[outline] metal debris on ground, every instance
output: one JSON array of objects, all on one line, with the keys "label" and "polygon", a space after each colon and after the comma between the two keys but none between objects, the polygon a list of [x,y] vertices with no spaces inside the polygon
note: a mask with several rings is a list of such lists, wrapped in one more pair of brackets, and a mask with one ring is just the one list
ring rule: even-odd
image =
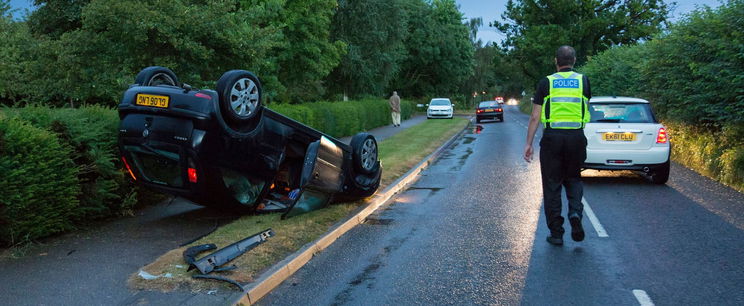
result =
[{"label": "metal debris on ground", "polygon": [[184,253],[184,259],[189,265],[188,272],[196,268],[203,274],[207,274],[237,257],[254,248],[276,234],[270,229],[263,231],[218,250],[198,260],[195,257],[198,253],[216,248],[215,244],[207,244],[188,248]]},{"label": "metal debris on ground", "polygon": [[168,278],[172,278],[172,274],[171,273],[167,273],[158,275],[154,275],[147,272],[143,270],[140,270],[138,274],[140,277],[146,280],[152,280],[157,279],[163,277]]}]

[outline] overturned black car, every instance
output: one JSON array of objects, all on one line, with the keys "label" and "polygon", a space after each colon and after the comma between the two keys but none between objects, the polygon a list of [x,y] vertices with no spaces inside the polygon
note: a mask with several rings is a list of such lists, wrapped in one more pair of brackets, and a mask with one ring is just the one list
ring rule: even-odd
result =
[{"label": "overturned black car", "polygon": [[381,169],[375,137],[366,133],[359,133],[347,144],[262,106],[262,91],[260,81],[253,73],[242,70],[234,70],[224,73],[217,83],[216,90],[196,89],[179,81],[172,71],[163,67],[154,66],[143,69],[136,77],[135,82],[124,94],[119,107],[119,146],[125,168],[136,182],[159,191],[183,197],[201,205],[243,212],[268,211],[285,211],[284,217],[324,206],[329,202],[362,198],[372,195],[380,185]]}]

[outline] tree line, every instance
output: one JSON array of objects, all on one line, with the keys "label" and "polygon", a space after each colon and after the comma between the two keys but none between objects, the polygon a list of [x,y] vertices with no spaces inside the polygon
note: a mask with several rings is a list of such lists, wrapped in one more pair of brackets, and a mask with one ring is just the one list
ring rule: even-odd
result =
[{"label": "tree line", "polygon": [[0,96],[0,103],[7,105],[34,103],[53,106],[88,104],[114,105],[139,70],[150,65],[166,66],[175,71],[181,80],[196,87],[211,88],[222,73],[232,69],[253,70],[262,80],[268,100],[293,103],[333,99],[384,96],[395,90],[407,97],[457,94],[473,74],[475,49],[469,37],[469,29],[454,0],[107,0],[35,0],[36,9],[21,21],[12,19],[8,0],[1,0],[0,5]]}]

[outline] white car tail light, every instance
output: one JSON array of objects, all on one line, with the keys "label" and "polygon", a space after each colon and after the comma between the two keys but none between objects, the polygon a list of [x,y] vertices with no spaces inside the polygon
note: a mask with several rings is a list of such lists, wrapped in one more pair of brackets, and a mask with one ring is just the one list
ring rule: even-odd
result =
[{"label": "white car tail light", "polygon": [[668,142],[668,137],[666,129],[663,127],[658,130],[656,142],[658,144],[663,144]]}]

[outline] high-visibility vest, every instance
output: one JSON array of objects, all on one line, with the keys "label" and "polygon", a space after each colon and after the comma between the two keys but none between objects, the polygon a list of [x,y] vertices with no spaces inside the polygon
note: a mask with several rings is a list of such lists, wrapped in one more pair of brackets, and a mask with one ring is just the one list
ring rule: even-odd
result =
[{"label": "high-visibility vest", "polygon": [[565,72],[558,72],[547,77],[549,81],[549,94],[545,98],[542,105],[541,120],[545,127],[549,126],[554,129],[579,129],[584,127],[585,123],[590,122],[590,117],[587,102],[588,99],[583,95],[583,75],[570,71]]}]

